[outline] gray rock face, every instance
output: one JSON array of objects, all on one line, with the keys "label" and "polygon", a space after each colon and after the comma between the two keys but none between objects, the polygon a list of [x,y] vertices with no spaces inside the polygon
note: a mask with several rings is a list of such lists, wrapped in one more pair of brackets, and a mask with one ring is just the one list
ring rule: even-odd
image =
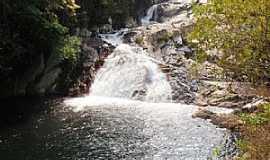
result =
[{"label": "gray rock face", "polygon": [[45,94],[47,92],[53,92],[55,88],[55,83],[57,79],[61,73],[62,72],[61,68],[56,68],[52,70],[47,72],[48,73],[43,74],[43,75],[38,84],[35,85],[35,89],[34,91],[39,94]]},{"label": "gray rock face", "polygon": [[172,91],[173,100],[176,102],[193,103],[195,99],[195,96],[194,91],[196,91],[196,83],[195,81],[191,81],[188,77],[188,72],[185,63],[186,58],[183,55],[176,52],[174,47],[170,46],[163,48],[161,51],[164,62],[168,65],[167,69],[168,71],[167,76],[168,74],[168,79],[171,85],[173,92]]},{"label": "gray rock face", "polygon": [[99,38],[95,37],[93,38],[87,37],[89,38],[84,39],[81,49],[81,53],[78,67],[75,71],[78,76],[69,89],[68,87],[68,95],[72,96],[76,96],[84,94],[89,93],[89,89],[94,80],[97,71],[104,63],[105,58],[112,52],[113,48],[113,47],[105,43]]},{"label": "gray rock face", "polygon": [[184,12],[182,11],[189,12],[187,11],[191,10],[191,4],[185,3],[181,3],[177,2],[171,3],[172,2],[168,3],[163,3],[159,5],[158,10],[158,16],[159,14],[158,22],[163,22],[167,20],[169,18],[179,15],[179,13]]},{"label": "gray rock face", "polygon": [[4,98],[14,96],[36,95],[42,95],[50,91],[54,91],[55,84],[57,79],[61,73],[61,69],[59,66],[60,62],[61,64],[61,60],[60,56],[55,53],[52,53],[46,60],[44,54],[40,53],[42,54],[37,54],[37,55],[34,59],[33,57],[32,65],[27,67],[21,71],[23,72],[21,73],[17,73],[15,80],[14,79],[5,86],[1,86],[2,90],[0,92],[0,98]]},{"label": "gray rock face", "polygon": [[38,76],[42,74],[42,73],[45,68],[45,64],[43,54],[41,54],[37,59],[36,57],[35,64],[34,62],[33,67],[28,70],[24,75],[22,79],[22,81],[20,81],[20,87],[17,92],[17,93],[14,94],[18,94],[23,95],[30,91],[31,93],[31,86],[28,85],[30,85],[35,81]]}]

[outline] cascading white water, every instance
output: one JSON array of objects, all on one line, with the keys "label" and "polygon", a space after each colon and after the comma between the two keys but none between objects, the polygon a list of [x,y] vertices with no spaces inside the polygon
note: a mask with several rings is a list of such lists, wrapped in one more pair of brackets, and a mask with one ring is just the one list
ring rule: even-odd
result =
[{"label": "cascading white water", "polygon": [[166,75],[160,70],[158,65],[149,57],[147,56],[141,48],[137,47],[133,47],[125,44],[120,44],[115,50],[106,60],[104,66],[100,69],[92,86],[90,90],[90,96],[97,96],[114,97],[131,99],[136,100],[140,100],[150,102],[171,102],[171,88],[169,83],[166,78]]},{"label": "cascading white water", "polygon": [[114,33],[106,34],[100,34],[100,36],[102,39],[104,41],[114,46],[119,46],[117,45],[123,44],[123,36],[126,35],[124,34],[128,32],[128,30],[129,29],[126,28],[122,29]]},{"label": "cascading white water", "polygon": [[147,12],[146,16],[141,19],[141,21],[142,25],[146,25],[150,24],[151,21],[156,21],[158,17],[157,13],[158,5],[158,4],[151,6],[147,11]]},{"label": "cascading white water", "polygon": [[[99,70],[93,83],[88,96],[69,99],[64,101],[65,105],[72,107],[73,111],[77,112],[82,118],[77,121],[81,126],[79,129],[68,126],[74,133],[70,136],[73,141],[75,135],[87,135],[75,141],[80,145],[74,144],[80,147],[82,146],[88,158],[97,159],[129,159],[210,159],[212,153],[216,146],[221,146],[225,135],[225,130],[219,129],[207,121],[192,118],[192,114],[197,110],[197,106],[162,102],[171,102],[171,88],[166,76],[157,65],[162,63],[148,56],[142,48],[124,44],[122,38],[126,31],[123,30],[112,34],[106,34],[100,35],[104,41],[111,44],[116,47],[115,51],[106,59],[103,67]],[[149,24],[155,13],[157,5],[149,9],[144,22]],[[182,3],[190,0],[181,0]],[[70,135],[70,130],[67,130],[67,134]]]}]

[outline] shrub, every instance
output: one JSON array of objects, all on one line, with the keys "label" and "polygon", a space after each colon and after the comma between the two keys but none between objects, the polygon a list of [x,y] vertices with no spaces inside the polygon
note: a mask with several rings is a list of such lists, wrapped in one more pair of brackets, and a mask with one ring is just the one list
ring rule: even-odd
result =
[{"label": "shrub", "polygon": [[144,40],[143,37],[137,37],[135,40],[136,43],[140,45],[142,45]]},{"label": "shrub", "polygon": [[270,1],[260,0],[214,0],[210,0],[207,5],[198,5],[194,7],[196,22],[193,32],[189,36],[189,41],[194,43],[197,46],[198,58],[205,58],[206,51],[211,50],[218,49],[220,52],[218,56],[220,57],[218,64],[223,67],[225,71],[233,73],[232,77],[242,80],[249,81],[256,83],[260,80],[263,81],[269,81],[270,77],[270,33],[269,35],[270,27]]}]

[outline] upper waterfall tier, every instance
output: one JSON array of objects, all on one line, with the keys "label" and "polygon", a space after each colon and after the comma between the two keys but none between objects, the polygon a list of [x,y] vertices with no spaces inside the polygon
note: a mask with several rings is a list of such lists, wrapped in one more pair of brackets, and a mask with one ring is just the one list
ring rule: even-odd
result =
[{"label": "upper waterfall tier", "polygon": [[156,5],[154,5],[148,9],[146,16],[141,19],[141,21],[142,25],[146,25],[150,24],[151,21],[156,21],[158,17],[157,11],[158,5],[157,3]]}]

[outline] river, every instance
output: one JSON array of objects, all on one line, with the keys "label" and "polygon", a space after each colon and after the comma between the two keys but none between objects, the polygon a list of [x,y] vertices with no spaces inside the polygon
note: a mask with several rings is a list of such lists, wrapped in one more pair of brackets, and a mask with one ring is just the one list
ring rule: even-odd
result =
[{"label": "river", "polygon": [[[0,157],[4,160],[18,160],[20,159],[31,160],[119,160],[123,159],[128,160],[138,159],[163,160],[197,160],[216,159],[214,152],[223,145],[228,133],[225,129],[220,129],[209,122],[205,120],[192,118],[192,114],[199,109],[197,106],[177,103],[172,103],[171,88],[164,73],[159,68],[159,62],[150,57],[146,56],[143,49],[138,47],[122,44],[121,37],[125,29],[113,34],[101,35],[105,41],[109,42],[117,47],[113,53],[106,60],[104,66],[100,69],[90,90],[90,94],[82,97],[54,101],[50,100],[41,101],[41,103],[26,103],[24,107],[35,108],[43,108],[29,115],[24,115],[25,111],[18,113],[18,117],[22,122],[6,126],[0,131]],[[156,6],[150,8],[143,20],[143,25],[149,25],[151,20],[155,14]]]}]

